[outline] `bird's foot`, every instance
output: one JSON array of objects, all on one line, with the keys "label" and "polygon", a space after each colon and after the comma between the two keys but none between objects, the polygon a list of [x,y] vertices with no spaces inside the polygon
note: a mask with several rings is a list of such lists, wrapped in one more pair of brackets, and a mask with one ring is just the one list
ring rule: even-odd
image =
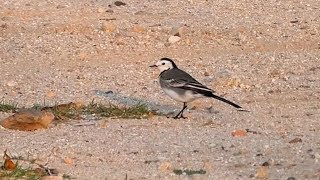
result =
[{"label": "bird's foot", "polygon": [[182,115],[179,114],[177,115],[172,118],[177,119],[183,118],[181,119],[186,119],[188,117],[186,117],[181,114]]}]

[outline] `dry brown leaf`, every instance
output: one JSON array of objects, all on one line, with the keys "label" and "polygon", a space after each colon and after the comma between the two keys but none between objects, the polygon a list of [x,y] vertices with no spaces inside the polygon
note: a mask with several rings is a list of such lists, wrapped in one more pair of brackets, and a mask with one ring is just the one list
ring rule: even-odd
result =
[{"label": "dry brown leaf", "polygon": [[52,91],[50,91],[46,93],[46,97],[50,98],[54,98],[56,95],[56,93]]},{"label": "dry brown leaf", "polygon": [[14,170],[15,168],[16,170],[16,164],[12,161],[11,157],[7,154],[7,150],[4,151],[4,155],[3,157],[5,160],[4,165],[4,169],[10,171]]},{"label": "dry brown leaf", "polygon": [[40,111],[27,109],[19,112],[1,121],[0,120],[0,125],[4,127],[4,128],[17,130],[26,131],[33,131],[39,129],[47,128],[54,118],[54,117],[53,113],[45,111]]},{"label": "dry brown leaf", "polygon": [[163,172],[173,171],[171,170],[173,170],[172,165],[170,162],[164,162],[159,166],[159,170]]},{"label": "dry brown leaf", "polygon": [[268,168],[264,166],[262,166],[257,169],[257,173],[255,174],[255,178],[258,179],[267,179],[268,175]]},{"label": "dry brown leaf", "polygon": [[106,120],[102,120],[98,122],[98,127],[101,128],[106,128],[108,124],[108,121]]},{"label": "dry brown leaf", "polygon": [[70,165],[72,165],[74,163],[73,159],[72,159],[68,157],[64,157],[63,160],[64,163]]},{"label": "dry brown leaf", "polygon": [[238,129],[240,130],[235,130],[232,132],[232,136],[237,137],[242,137],[247,136],[247,132],[248,131],[244,130]]}]

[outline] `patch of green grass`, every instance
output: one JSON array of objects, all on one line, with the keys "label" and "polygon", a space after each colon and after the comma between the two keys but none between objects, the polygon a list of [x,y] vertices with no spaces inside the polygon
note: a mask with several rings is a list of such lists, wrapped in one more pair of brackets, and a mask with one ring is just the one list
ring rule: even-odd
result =
[{"label": "patch of green grass", "polygon": [[3,112],[15,112],[17,109],[17,104],[4,102],[5,101],[1,101],[0,104],[0,111]]},{"label": "patch of green grass", "polygon": [[57,119],[61,120],[70,119],[76,119],[80,116],[81,112],[81,110],[71,106],[70,107],[64,108],[63,109],[58,107],[53,107],[51,110],[51,111]]},{"label": "patch of green grass", "polygon": [[8,178],[15,179],[23,179],[34,180],[41,179],[41,177],[47,175],[44,171],[38,171],[35,169],[33,169],[29,168],[25,169],[18,165],[15,170],[12,171],[0,170],[0,179],[4,178],[4,179]]},{"label": "patch of green grass", "polygon": [[173,171],[176,175],[180,175],[184,174],[187,175],[191,176],[189,175],[200,174],[206,174],[206,171],[202,169],[198,170],[192,170],[188,169],[184,170],[178,169],[174,169]]},{"label": "patch of green grass", "polygon": [[40,110],[45,107],[40,104],[34,104],[31,108],[31,109]]},{"label": "patch of green grass", "polygon": [[[120,106],[112,104],[105,105],[101,103],[97,103],[93,101],[87,105],[80,104],[71,102],[66,104],[60,104],[53,106],[46,106],[39,104],[35,104],[29,109],[33,109],[39,111],[47,110],[51,111],[54,115],[56,120],[63,121],[73,119],[79,119],[82,115],[86,115],[88,114],[93,115],[99,117],[108,117],[128,119],[141,119],[148,118],[153,115],[161,115],[151,110],[144,104],[139,104],[132,106]],[[0,102],[0,111],[7,112],[15,112],[19,110],[15,104],[11,103],[12,104]]]},{"label": "patch of green grass", "polygon": [[94,114],[103,117],[107,117],[126,118],[132,118],[137,119],[148,118],[153,112],[148,109],[146,105],[142,104],[138,104],[134,106],[130,107],[122,107],[111,104],[107,105],[99,104],[101,103],[96,103],[92,101],[91,103],[84,108],[84,112],[85,112],[89,114]]},{"label": "patch of green grass", "polygon": [[63,174],[62,178],[65,180],[66,180],[77,179],[71,176],[72,175]]}]

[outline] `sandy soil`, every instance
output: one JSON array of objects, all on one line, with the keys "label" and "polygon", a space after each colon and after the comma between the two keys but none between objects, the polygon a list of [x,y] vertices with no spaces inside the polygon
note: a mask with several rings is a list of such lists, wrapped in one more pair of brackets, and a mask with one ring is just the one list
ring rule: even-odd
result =
[{"label": "sandy soil", "polygon": [[[126,177],[134,179],[246,179],[262,177],[272,179],[320,179],[320,173],[320,14],[320,5],[318,0],[293,1],[259,0],[222,1],[189,0],[181,1],[124,1],[126,5],[116,6],[113,1],[70,1],[56,0],[48,1],[2,0],[0,6],[0,99],[6,102],[17,102],[19,107],[29,107],[35,104],[51,105],[73,101],[89,102],[93,99],[106,103],[110,102],[128,105],[141,101],[160,111],[176,113],[182,106],[163,94],[158,84],[158,72],[147,67],[163,57],[173,58],[179,67],[190,73],[198,80],[227,98],[240,104],[251,112],[240,112],[222,103],[209,99],[198,100],[191,104],[185,120],[177,120],[159,117],[143,120],[103,119],[99,121],[82,120],[96,123],[90,126],[77,126],[77,122],[61,124],[42,131],[24,132],[0,129],[0,152],[8,149],[13,155],[34,158],[38,161],[58,170],[62,174],[68,174],[79,179],[122,179]],[[206,174],[189,176],[173,174],[174,169],[206,170]],[[230,134],[236,129],[248,129],[253,132],[244,137],[234,137]],[[179,30],[181,34],[181,40],[171,45],[167,39]],[[113,91],[115,96],[107,96],[102,92]],[[302,142],[288,143],[295,138],[300,138]],[[65,157],[72,159],[71,164],[64,161]],[[9,114],[1,113],[0,117],[5,119]],[[262,164],[268,165],[261,170]]]}]

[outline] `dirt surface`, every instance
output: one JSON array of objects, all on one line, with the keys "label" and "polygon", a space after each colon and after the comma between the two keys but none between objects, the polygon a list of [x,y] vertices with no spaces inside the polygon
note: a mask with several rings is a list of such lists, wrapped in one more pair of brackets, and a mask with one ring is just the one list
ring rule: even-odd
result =
[{"label": "dirt surface", "polygon": [[[241,105],[251,112],[240,112],[229,106],[211,99],[201,99],[192,103],[186,115],[189,119],[177,120],[164,117],[155,117],[143,120],[103,119],[94,121],[88,117],[80,121],[73,121],[36,132],[23,132],[0,129],[0,153],[7,149],[12,155],[32,158],[57,170],[62,174],[67,174],[80,179],[135,179],[242,179],[257,178],[282,179],[320,179],[320,7],[319,0],[291,1],[266,0],[212,1],[199,0],[171,1],[123,1],[126,5],[116,6],[113,1],[71,1],[55,0],[49,1],[1,0],[0,8],[0,99],[6,102],[17,102],[19,107],[30,107],[36,104],[49,105],[71,102],[90,102],[93,98],[98,102],[131,105],[142,101],[151,108],[168,113],[176,113],[183,105],[173,101],[162,92],[158,83],[158,72],[147,67],[163,57],[173,58],[178,66],[221,95]],[[192,175],[176,175],[173,170],[205,170],[206,174]],[[250,129],[246,137],[232,137],[232,131]],[[167,39],[178,32],[182,35],[180,41],[170,44]],[[1,113],[0,118],[9,117],[8,113]],[[76,125],[84,122],[91,122],[83,126]],[[299,140],[290,143],[295,137]]]}]

